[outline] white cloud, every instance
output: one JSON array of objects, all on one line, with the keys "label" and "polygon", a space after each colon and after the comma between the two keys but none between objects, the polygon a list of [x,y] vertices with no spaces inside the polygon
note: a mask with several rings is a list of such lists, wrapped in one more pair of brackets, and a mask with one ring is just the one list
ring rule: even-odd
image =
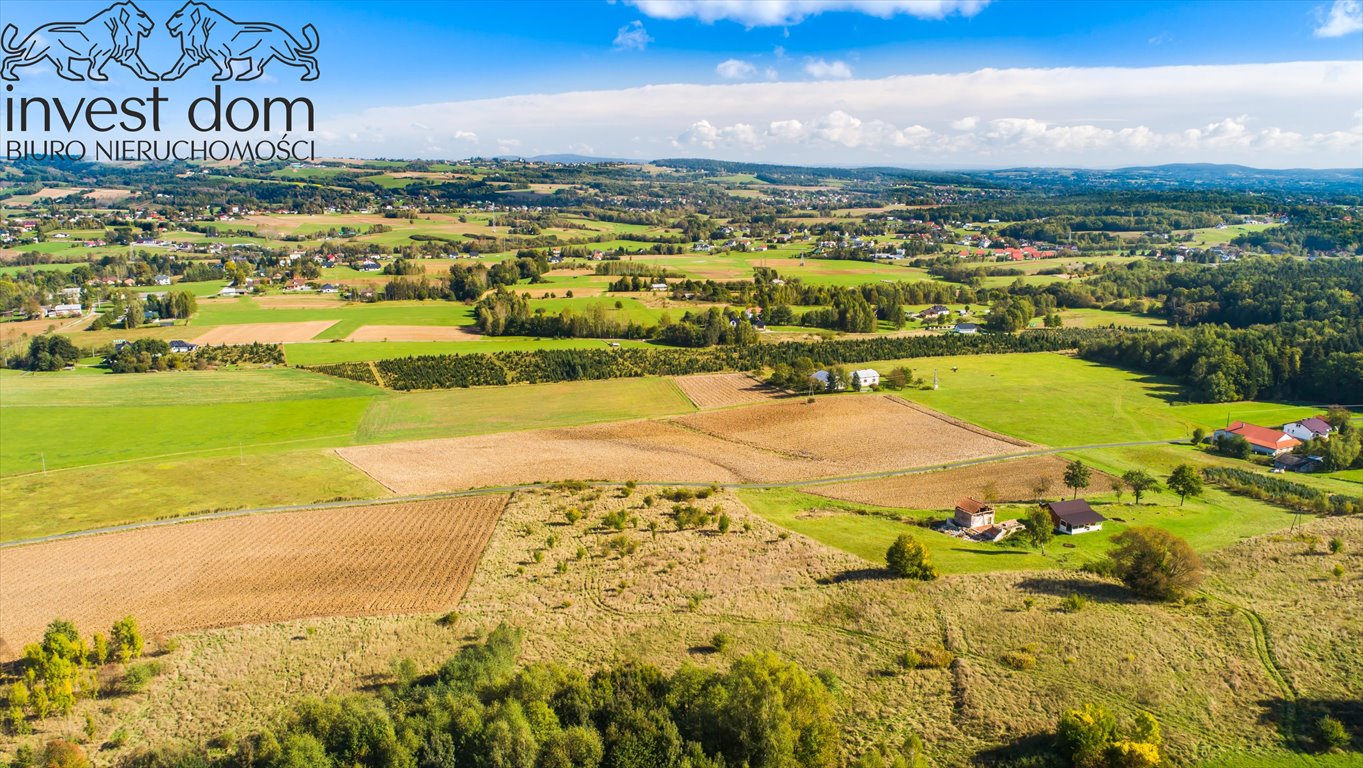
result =
[{"label": "white cloud", "polygon": [[737,59],[728,59],[716,66],[716,72],[720,77],[730,80],[742,80],[752,78],[756,73],[756,68],[753,64]]},{"label": "white cloud", "polygon": [[1363,3],[1358,0],[1334,0],[1333,4],[1321,24],[1313,31],[1317,37],[1339,37],[1363,31]]},{"label": "white cloud", "polygon": [[478,137],[476,133],[468,131],[460,130],[453,134],[453,139],[460,141],[466,141],[474,143],[478,142]]},{"label": "white cloud", "polygon": [[828,61],[821,58],[808,58],[805,62],[804,71],[809,75],[817,79],[848,79],[852,77],[852,70],[846,62],[840,60]]},{"label": "white cloud", "polygon": [[636,20],[624,26],[619,28],[613,42],[614,47],[618,50],[644,50],[653,39],[644,28],[642,21]]},{"label": "white cloud", "polygon": [[1230,162],[1267,167],[1358,167],[1363,151],[1363,60],[1137,68],[986,69],[967,73],[821,81],[654,85],[629,89],[526,95],[456,102],[374,108],[350,116],[320,116],[318,153],[408,157],[425,147],[428,133],[411,125],[454,125],[476,137],[517,137],[540,152],[563,152],[575,144],[590,143],[601,155],[662,156],[683,149],[694,156],[788,163],[877,164],[949,166],[1070,165],[1093,166],[1170,162]]},{"label": "white cloud", "polygon": [[827,12],[856,12],[884,19],[903,14],[925,19],[941,19],[952,15],[973,16],[986,6],[990,0],[626,0],[650,17],[672,20],[694,18],[706,23],[724,20],[737,22],[749,27],[766,26],[787,26],[797,24],[806,18]]}]

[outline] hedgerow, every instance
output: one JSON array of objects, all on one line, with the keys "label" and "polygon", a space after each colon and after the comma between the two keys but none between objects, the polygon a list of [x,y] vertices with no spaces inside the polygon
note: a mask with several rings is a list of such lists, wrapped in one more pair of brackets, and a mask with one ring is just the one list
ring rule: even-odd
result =
[{"label": "hedgerow", "polygon": [[[435,389],[519,383],[536,383],[646,376],[753,370],[808,358],[818,365],[836,365],[903,358],[955,355],[1059,351],[1114,332],[1106,329],[1053,329],[1011,334],[911,336],[830,341],[760,344],[743,347],[713,347],[694,349],[648,348],[618,348],[587,350],[542,350],[411,357],[374,362],[385,386],[399,390]],[[324,374],[377,384],[367,363],[339,363],[309,368]]]},{"label": "hedgerow", "polygon": [[1207,481],[1222,487],[1234,493],[1296,509],[1301,509],[1322,514],[1351,514],[1363,511],[1363,499],[1336,494],[1329,494],[1318,489],[1283,479],[1236,468],[1224,467],[1208,467],[1203,469],[1203,474]]}]

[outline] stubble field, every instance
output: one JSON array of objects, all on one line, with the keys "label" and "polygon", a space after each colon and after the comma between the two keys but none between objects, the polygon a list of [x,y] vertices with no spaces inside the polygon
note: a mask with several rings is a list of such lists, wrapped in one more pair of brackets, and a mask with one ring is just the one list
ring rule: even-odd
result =
[{"label": "stubble field", "polygon": [[[377,481],[401,495],[565,479],[589,479],[703,483],[776,482],[839,476],[948,462],[1017,451],[1016,444],[978,429],[969,429],[890,396],[826,398],[720,410],[667,419],[624,422],[580,427],[340,448],[338,454]],[[826,435],[830,438],[810,440],[810,435]]]},{"label": "stubble field", "polygon": [[730,373],[702,374],[678,377],[675,380],[678,386],[699,409],[710,409],[738,405],[744,405],[768,401],[786,394],[744,374]]},{"label": "stubble field", "polygon": [[222,626],[269,622],[313,616],[360,616],[432,611],[452,607],[464,592],[505,503],[505,497],[485,496],[406,504],[310,510],[179,524],[0,549],[0,659],[16,659],[25,644],[39,640],[45,626],[59,614],[81,627],[104,628],[123,615],[135,615],[147,635]]},{"label": "stubble field", "polygon": [[[904,507],[918,509],[949,509],[963,496],[972,496],[977,499],[998,502],[1030,501],[1064,489],[1063,476],[1067,462],[1055,456],[1041,456],[1029,458],[987,463],[968,467],[812,487],[809,493],[841,500],[888,507]],[[1090,488],[1104,492],[1110,487],[1111,478],[1095,471]],[[1039,482],[1045,482],[1048,490],[1040,494],[1035,493]]]},{"label": "stubble field", "polygon": [[194,339],[197,344],[234,345],[256,343],[278,344],[309,341],[333,325],[338,321],[317,321],[290,322],[280,323],[255,323],[219,326],[211,328]]}]

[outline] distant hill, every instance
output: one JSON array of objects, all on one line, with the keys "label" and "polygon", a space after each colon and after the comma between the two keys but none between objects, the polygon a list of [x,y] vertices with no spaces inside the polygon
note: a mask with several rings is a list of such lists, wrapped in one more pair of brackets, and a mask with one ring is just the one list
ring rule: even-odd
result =
[{"label": "distant hill", "polygon": [[966,172],[967,175],[1020,186],[1138,188],[1171,189],[1208,188],[1363,195],[1363,168],[1307,169],[1260,169],[1240,165],[1206,164],[1168,164],[1155,166],[1141,166],[1112,169],[1044,168],[1019,168]]}]

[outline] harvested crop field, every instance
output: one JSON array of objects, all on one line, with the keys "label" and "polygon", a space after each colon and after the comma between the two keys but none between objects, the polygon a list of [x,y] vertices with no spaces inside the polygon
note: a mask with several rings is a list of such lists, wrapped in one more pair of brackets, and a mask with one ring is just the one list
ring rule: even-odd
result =
[{"label": "harvested crop field", "polygon": [[365,325],[357,329],[348,336],[347,341],[370,342],[395,341],[409,342],[414,341],[475,341],[481,339],[481,335],[463,327],[407,325]]},{"label": "harvested crop field", "polygon": [[334,320],[273,323],[258,323],[227,325],[213,327],[193,340],[199,344],[230,345],[256,343],[287,343],[309,341],[337,322],[335,319]]},{"label": "harvested crop field", "polygon": [[675,381],[684,394],[700,409],[709,409],[767,401],[786,394],[746,375],[734,373],[722,373],[720,374],[705,374],[677,377]]},{"label": "harvested crop field", "polygon": [[1017,446],[980,430],[957,426],[928,411],[885,396],[842,396],[737,408],[673,418],[342,448],[337,453],[396,493],[409,494],[568,479],[635,480],[649,482],[777,482],[898,469],[1014,452]]},{"label": "harvested crop field", "polygon": [[106,627],[123,615],[135,615],[146,634],[319,616],[385,615],[447,609],[460,601],[506,502],[500,495],[412,503],[300,511],[179,524],[0,549],[0,659],[16,659],[24,644],[40,640],[44,626],[59,615],[85,627]]},{"label": "harvested crop field", "polygon": [[[1030,501],[1037,496],[1035,489],[1039,481],[1048,481],[1048,491],[1054,492],[1064,488],[1063,474],[1067,463],[1054,455],[985,463],[966,467],[807,488],[807,492],[836,499],[881,506],[920,509],[943,509],[952,507],[961,497],[968,496],[1002,502]],[[1093,470],[1092,488],[1106,491],[1110,480],[1106,475]]]}]

